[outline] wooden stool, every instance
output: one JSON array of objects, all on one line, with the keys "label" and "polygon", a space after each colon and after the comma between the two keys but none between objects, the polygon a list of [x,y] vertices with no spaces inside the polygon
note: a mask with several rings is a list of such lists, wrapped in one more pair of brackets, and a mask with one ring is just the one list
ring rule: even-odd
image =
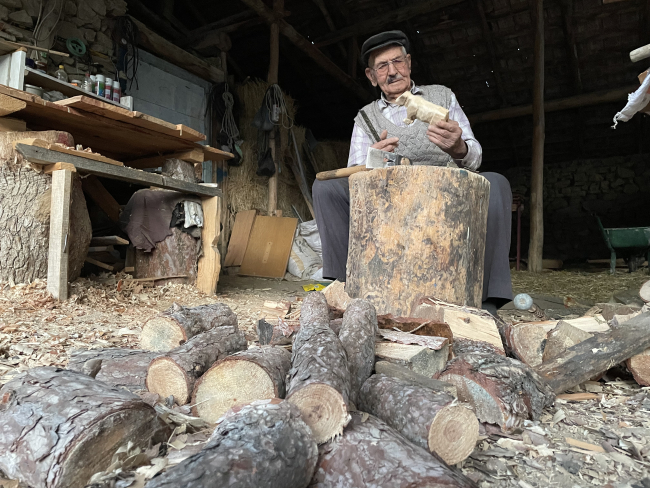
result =
[{"label": "wooden stool", "polygon": [[490,183],[483,177],[463,169],[417,165],[387,168],[358,173],[350,177],[350,227],[346,290],[351,297],[367,299],[375,305],[379,314],[391,313],[396,316],[409,316],[413,307],[421,297],[430,296],[455,304],[480,307],[482,302],[485,243]]}]

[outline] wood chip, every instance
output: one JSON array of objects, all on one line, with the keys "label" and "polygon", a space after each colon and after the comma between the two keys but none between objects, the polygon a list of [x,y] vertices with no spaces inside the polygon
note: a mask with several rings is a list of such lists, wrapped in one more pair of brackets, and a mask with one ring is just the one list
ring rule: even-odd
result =
[{"label": "wood chip", "polygon": [[582,449],[595,452],[603,453],[606,451],[600,446],[581,441],[568,437],[564,438],[568,444],[576,447]]},{"label": "wood chip", "polygon": [[567,401],[578,401],[597,400],[601,397],[593,393],[571,393],[569,394],[560,394],[555,397],[559,399]]}]

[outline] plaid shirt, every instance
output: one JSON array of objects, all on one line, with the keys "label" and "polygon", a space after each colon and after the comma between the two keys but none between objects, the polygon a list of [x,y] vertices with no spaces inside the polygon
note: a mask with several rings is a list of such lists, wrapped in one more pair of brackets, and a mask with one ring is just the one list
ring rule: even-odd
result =
[{"label": "plaid shirt", "polygon": [[[452,93],[449,111],[449,118],[458,122],[462,131],[462,138],[466,143],[468,150],[467,155],[462,159],[454,159],[457,165],[472,170],[478,170],[482,160],[482,147],[475,138],[467,117],[460,106],[454,94]],[[364,165],[367,155],[367,150],[373,143],[370,137],[355,122],[352,137],[348,162],[348,166]],[[404,119],[408,116],[406,107],[390,103],[386,99],[383,93],[377,103],[383,115],[394,124],[399,127],[405,127]],[[412,94],[421,94],[420,89],[412,82],[411,90]]]}]

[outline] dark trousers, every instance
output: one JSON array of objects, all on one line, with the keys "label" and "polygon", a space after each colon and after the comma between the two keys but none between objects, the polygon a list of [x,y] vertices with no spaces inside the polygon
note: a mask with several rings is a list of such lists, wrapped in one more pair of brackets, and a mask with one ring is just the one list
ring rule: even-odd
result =
[{"label": "dark trousers", "polygon": [[[483,291],[483,300],[493,299],[512,300],[512,292],[509,259],[512,213],[512,195],[508,180],[502,175],[488,172],[480,174],[490,182],[490,191],[487,221]],[[316,180],[312,189],[316,218],[323,250],[323,277],[345,281],[349,238],[350,191],[347,177],[330,180]]]}]

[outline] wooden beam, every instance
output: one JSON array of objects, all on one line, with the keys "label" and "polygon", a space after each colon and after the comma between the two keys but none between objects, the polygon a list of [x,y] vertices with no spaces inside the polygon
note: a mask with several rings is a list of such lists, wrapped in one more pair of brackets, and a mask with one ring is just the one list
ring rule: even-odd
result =
[{"label": "wooden beam", "polygon": [[121,209],[120,205],[110,193],[106,189],[99,179],[94,175],[89,175],[82,179],[82,188],[87,196],[95,202],[107,215],[113,222],[118,222]]},{"label": "wooden beam", "polygon": [[146,168],[154,168],[161,167],[164,162],[169,159],[178,159],[195,164],[201,164],[204,160],[204,153],[202,149],[198,148],[195,148],[190,150],[186,151],[160,155],[130,161],[126,162],[128,166],[141,169]]},{"label": "wooden beam", "polygon": [[189,44],[211,31],[216,30],[220,30],[236,24],[241,24],[241,22],[249,20],[255,17],[255,13],[249,10],[244,11],[239,13],[202,26],[191,31],[188,36],[185,44]]},{"label": "wooden beam", "polygon": [[215,295],[221,268],[221,256],[218,247],[221,224],[221,197],[202,198],[203,222],[203,227],[201,232],[202,246],[202,255],[199,260],[196,285],[199,290],[209,295]]},{"label": "wooden beam", "polygon": [[9,96],[8,95],[0,94],[0,116],[5,116],[23,109],[27,106],[26,102]]},{"label": "wooden beam", "polygon": [[139,29],[139,43],[141,47],[186,70],[198,76],[203,79],[217,83],[223,82],[224,78],[222,70],[193,55],[168,41],[152,31],[141,22],[134,18],[130,17]]},{"label": "wooden beam", "polygon": [[[331,16],[330,15],[328,10],[325,4],[324,0],[312,0],[316,5],[319,9],[323,15],[330,31],[331,32],[336,32],[336,27]],[[349,57],[344,46],[341,42],[337,43],[341,53],[344,57]]]},{"label": "wooden beam", "polygon": [[491,29],[486,17],[483,0],[475,0],[476,7],[480,15],[483,37],[487,46],[490,58],[493,73],[496,83],[496,88],[503,105],[507,106],[509,105],[503,83],[503,79],[501,73],[501,67],[497,56]]},{"label": "wooden beam", "polygon": [[567,55],[569,59],[573,80],[574,90],[576,94],[582,93],[583,89],[575,36],[574,21],[573,15],[574,7],[574,0],[564,0],[562,3],[564,35],[565,34]]},{"label": "wooden beam", "polygon": [[145,18],[151,26],[175,41],[183,38],[184,34],[175,27],[166,19],[160,16],[145,5],[139,0],[130,0],[129,8],[129,12],[140,16],[141,18]]},{"label": "wooden beam", "polygon": [[[352,91],[356,96],[365,101],[374,99],[374,97],[364,89],[353,79],[338,66],[326,56],[315,46],[301,35],[290,25],[284,19],[278,19],[277,14],[266,6],[262,0],[242,0],[242,2],[252,9],[270,25],[274,23],[278,24],[280,33],[287,37],[291,42],[304,52],[326,71],[344,86]],[[456,2],[462,0],[443,0]]]},{"label": "wooden beam", "polygon": [[339,30],[321,37],[315,41],[316,46],[320,48],[354,36],[359,36],[373,32],[379,32],[383,28],[407,21],[412,18],[427,14],[446,7],[460,3],[465,0],[424,0],[406,6],[397,11],[392,10],[386,13],[370,19],[365,20],[353,25]]},{"label": "wooden beam", "polygon": [[87,173],[99,176],[128,182],[145,186],[151,186],[204,196],[221,196],[221,189],[209,187],[135,169],[121,166],[112,165],[81,157],[23,144],[17,144],[15,149],[31,163],[45,165],[58,162],[65,162],[73,164],[79,173]]},{"label": "wooden beam", "polygon": [[542,260],[543,256],[544,225],[543,216],[543,176],[544,154],[545,124],[544,101],[544,11],[543,0],[532,0],[535,38],[534,45],[534,74],[533,97],[533,136],[532,159],[530,203],[530,240],[528,258],[528,270],[532,272],[542,272],[543,268]]},{"label": "wooden beam", "polygon": [[72,164],[59,162],[57,163],[51,164],[43,166],[43,173],[48,174],[53,174],[54,171],[63,170],[68,170],[72,172],[76,172],[76,169]]},{"label": "wooden beam", "polygon": [[73,172],[64,169],[56,171],[52,174],[51,199],[49,243],[47,289],[56,300],[66,300],[68,296],[68,270],[69,248],[70,207]]},{"label": "wooden beam", "polygon": [[351,78],[356,79],[357,77],[357,71],[359,64],[359,48],[358,43],[356,37],[351,37],[349,41],[348,52],[348,73]]},{"label": "wooden beam", "polygon": [[[621,88],[595,92],[559,99],[548,101],[544,103],[544,112],[550,112],[559,111],[581,107],[613,102],[627,99],[628,94],[633,92],[639,87],[636,85],[631,85]],[[474,124],[491,121],[500,120],[533,114],[533,104],[529,105],[516,106],[468,115],[470,122]]]},{"label": "wooden beam", "polygon": [[[276,146],[276,142],[279,147],[279,141],[276,141],[276,131],[274,127],[269,136],[269,146],[275,166],[274,174],[269,178],[268,185],[268,203],[267,210],[269,216],[275,216],[277,211],[278,189],[278,176],[280,152]],[[272,85],[278,83],[279,69],[279,44],[280,26],[277,21],[271,24],[270,29],[270,57],[267,81]],[[276,16],[284,10],[284,0],[273,0],[273,11]]]}]

